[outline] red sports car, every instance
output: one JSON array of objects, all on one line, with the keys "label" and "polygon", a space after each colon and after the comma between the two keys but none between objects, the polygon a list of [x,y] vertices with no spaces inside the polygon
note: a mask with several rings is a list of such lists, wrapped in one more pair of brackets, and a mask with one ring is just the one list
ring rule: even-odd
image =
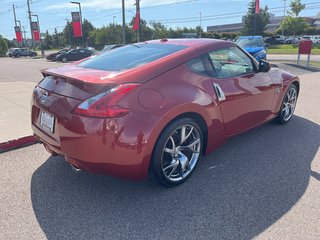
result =
[{"label": "red sports car", "polygon": [[258,62],[235,43],[217,40],[201,39],[186,40],[182,39],[164,39],[128,45],[74,64],[42,71],[44,77],[34,90],[32,102],[32,126],[34,134],[51,154],[64,156],[74,169],[106,174],[132,179],[142,179],[150,173],[161,183],[167,186],[174,186],[180,184],[190,177],[203,155],[211,152],[232,136],[274,119],[282,124],[286,123],[292,118],[299,93],[299,79],[284,70],[273,67],[265,61]]}]

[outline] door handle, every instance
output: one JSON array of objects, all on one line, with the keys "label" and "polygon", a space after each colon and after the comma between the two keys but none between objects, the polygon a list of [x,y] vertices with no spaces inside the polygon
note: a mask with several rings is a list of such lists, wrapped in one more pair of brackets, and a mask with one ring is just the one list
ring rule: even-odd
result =
[{"label": "door handle", "polygon": [[219,102],[220,101],[222,101],[226,100],[225,94],[224,93],[221,88],[217,83],[213,83],[214,88],[218,97]]}]

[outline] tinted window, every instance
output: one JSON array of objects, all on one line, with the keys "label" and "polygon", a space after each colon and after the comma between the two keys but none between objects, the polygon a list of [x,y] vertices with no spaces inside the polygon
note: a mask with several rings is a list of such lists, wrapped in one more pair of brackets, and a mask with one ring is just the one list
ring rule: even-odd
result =
[{"label": "tinted window", "polygon": [[188,67],[194,72],[200,74],[208,75],[206,68],[201,58],[202,57],[199,57],[195,58],[187,62]]},{"label": "tinted window", "polygon": [[264,43],[262,39],[260,38],[255,38],[251,37],[253,38],[246,38],[237,40],[237,43],[240,47],[245,48],[260,47],[264,47],[265,44]]},{"label": "tinted window", "polygon": [[229,47],[227,48],[221,49],[210,52],[209,51],[209,55],[215,74],[216,77],[221,78],[233,77],[243,75],[254,71],[254,68],[251,59],[243,52],[237,47]]},{"label": "tinted window", "polygon": [[70,51],[66,53],[71,54],[77,54],[78,52],[78,50],[76,49],[72,49],[74,50],[70,50]]},{"label": "tinted window", "polygon": [[186,48],[186,46],[175,45],[167,44],[156,44],[143,43],[139,44],[129,45],[119,48],[117,48],[111,51],[102,54],[90,59],[84,61],[78,64],[78,66],[86,68],[101,70],[112,71],[119,71],[133,68],[138,67],[159,59]]}]

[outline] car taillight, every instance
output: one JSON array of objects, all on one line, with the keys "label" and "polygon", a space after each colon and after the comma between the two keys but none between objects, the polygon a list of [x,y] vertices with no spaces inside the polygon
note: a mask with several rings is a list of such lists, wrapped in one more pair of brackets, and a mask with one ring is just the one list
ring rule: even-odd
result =
[{"label": "car taillight", "polygon": [[73,111],[74,115],[75,114],[92,117],[104,117],[111,118],[120,117],[128,113],[131,110],[119,106],[118,103],[121,98],[139,86],[139,84],[125,84],[116,87],[106,92],[97,95],[86,100],[76,107]]}]

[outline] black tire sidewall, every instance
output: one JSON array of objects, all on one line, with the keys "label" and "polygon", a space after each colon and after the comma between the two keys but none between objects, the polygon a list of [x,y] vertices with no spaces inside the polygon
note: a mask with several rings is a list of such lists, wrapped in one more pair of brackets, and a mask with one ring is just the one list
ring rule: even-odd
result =
[{"label": "black tire sidewall", "polygon": [[281,103],[280,109],[277,117],[276,120],[279,124],[285,124],[291,120],[293,116],[293,113],[292,116],[287,120],[285,120],[283,114],[282,115],[283,105],[284,101],[286,96],[289,91],[293,88],[296,90],[297,96],[296,102],[297,104],[298,95],[298,91],[297,87],[293,84],[291,84],[285,93],[283,97],[283,99]]},{"label": "black tire sidewall", "polygon": [[[159,136],[154,148],[151,161],[152,172],[154,176],[158,181],[160,183],[165,186],[169,187],[173,187],[181,184],[187,180],[194,172],[200,160],[201,160],[204,142],[203,141],[203,134],[201,129],[199,126],[193,119],[189,118],[182,118],[175,120],[167,125],[164,129]],[[165,176],[162,170],[162,164],[161,162],[162,158],[163,150],[168,139],[175,130],[181,126],[186,124],[190,124],[191,125],[197,129],[200,135],[201,143],[200,150],[200,154],[196,164],[194,168],[190,174],[188,176],[181,180],[176,182],[169,181]]]}]

